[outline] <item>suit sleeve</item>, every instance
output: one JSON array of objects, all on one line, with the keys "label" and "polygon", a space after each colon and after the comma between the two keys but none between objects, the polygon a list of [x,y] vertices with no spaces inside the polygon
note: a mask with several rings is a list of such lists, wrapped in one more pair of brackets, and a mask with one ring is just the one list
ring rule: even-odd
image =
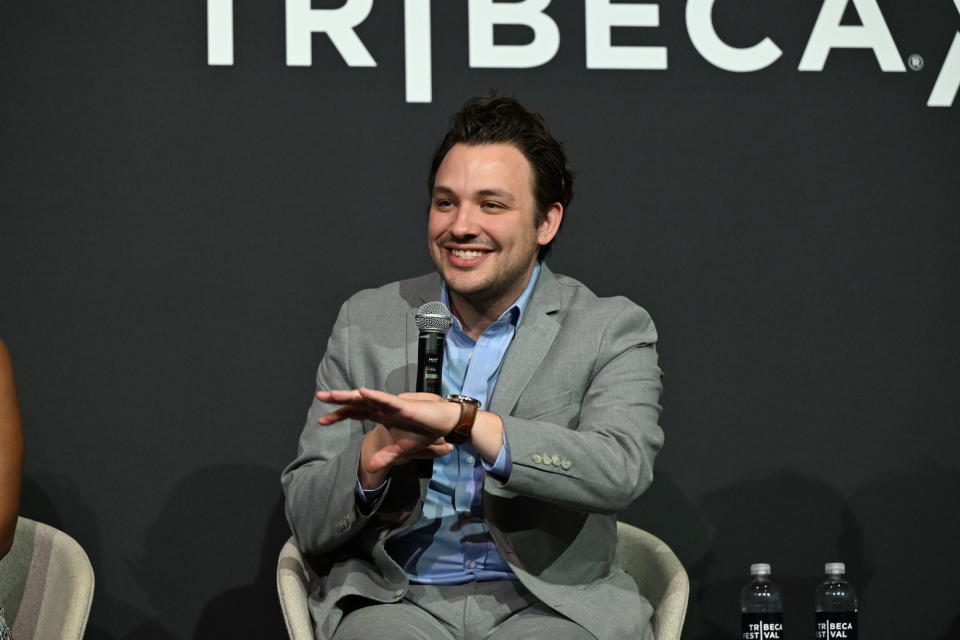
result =
[{"label": "suit sleeve", "polygon": [[[324,427],[317,423],[318,418],[339,407],[318,401],[314,395],[299,442],[297,458],[282,472],[281,481],[285,496],[285,512],[292,531],[302,551],[309,554],[322,554],[341,545],[359,532],[384,496],[380,494],[363,512],[357,507],[356,486],[361,442],[367,429],[361,421],[348,420]],[[350,331],[350,301],[342,306],[317,373],[316,390],[346,389],[355,388],[349,369]]]},{"label": "suit sleeve", "polygon": [[657,334],[651,318],[645,310],[629,302],[605,326],[575,428],[510,416],[502,417],[512,459],[512,472],[504,483],[489,474],[486,479],[498,488],[585,512],[615,513],[624,509],[649,486],[653,477],[653,461],[663,442],[663,433],[658,423],[660,412],[661,375],[656,348]]}]

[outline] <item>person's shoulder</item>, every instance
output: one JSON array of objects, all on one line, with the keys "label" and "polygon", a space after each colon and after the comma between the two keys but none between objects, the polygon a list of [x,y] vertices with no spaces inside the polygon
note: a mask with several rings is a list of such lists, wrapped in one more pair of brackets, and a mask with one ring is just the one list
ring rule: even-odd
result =
[{"label": "person's shoulder", "polygon": [[0,392],[8,393],[3,390],[12,388],[13,382],[13,368],[12,361],[5,343],[0,338]]},{"label": "person's shoulder", "polygon": [[561,274],[551,273],[560,291],[561,299],[565,308],[591,310],[608,315],[631,311],[641,312],[648,315],[645,309],[624,295],[600,296],[595,293],[584,283],[572,277]]},{"label": "person's shoulder", "polygon": [[595,293],[586,285],[575,278],[561,274],[551,273],[560,293],[561,307],[565,315],[575,316],[592,325],[601,325],[608,326],[612,324],[625,325],[649,335],[652,340],[656,341],[656,331],[651,315],[646,309],[624,295],[600,296]]}]

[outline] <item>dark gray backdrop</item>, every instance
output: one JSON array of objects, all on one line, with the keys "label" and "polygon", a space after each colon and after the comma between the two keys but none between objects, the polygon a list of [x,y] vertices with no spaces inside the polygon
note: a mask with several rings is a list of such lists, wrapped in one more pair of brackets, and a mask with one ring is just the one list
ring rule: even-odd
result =
[{"label": "dark gray backdrop", "polygon": [[[735,46],[748,46],[769,35],[785,53],[758,73],[732,74],[707,63],[689,42],[682,3],[662,2],[657,29],[614,29],[614,43],[668,46],[668,70],[586,70],[583,2],[556,0],[547,11],[560,26],[561,46],[553,61],[534,69],[470,69],[466,2],[433,2],[433,103],[405,103],[402,2],[381,0],[356,31],[379,66],[350,69],[324,35],[315,35],[313,67],[285,66],[283,2],[236,3],[235,65],[208,66],[205,2],[19,2],[0,5],[0,164],[0,331],[14,356],[28,446],[22,514],[52,523],[77,538],[90,553],[98,581],[88,638],[283,637],[273,580],[275,556],[288,533],[280,512],[279,471],[293,455],[319,360],[338,305],[352,291],[428,270],[424,239],[427,161],[449,115],[467,97],[498,87],[544,112],[579,172],[577,193],[550,265],[578,278],[602,295],[626,294],[651,311],[661,332],[666,442],[653,488],[622,517],[665,538],[691,572],[692,595],[685,638],[733,638],[738,624],[737,595],[751,561],[769,561],[786,594],[788,638],[812,637],[812,592],[825,561],[844,560],[861,592],[863,637],[956,638],[960,632],[958,411],[958,109],[925,106],[960,19],[950,0],[879,3],[901,55],[922,54],[924,70],[884,74],[870,50],[833,50],[822,73],[796,70],[821,3],[721,0],[714,11],[718,33]],[[498,28],[497,42],[525,43],[529,29]],[[314,0],[315,9],[344,4]]]}]

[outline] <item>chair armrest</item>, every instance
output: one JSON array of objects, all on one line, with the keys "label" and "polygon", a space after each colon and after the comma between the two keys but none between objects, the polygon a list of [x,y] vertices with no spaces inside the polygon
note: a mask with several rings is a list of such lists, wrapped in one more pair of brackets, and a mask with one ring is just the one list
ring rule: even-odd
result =
[{"label": "chair armrest", "polygon": [[295,540],[291,537],[282,548],[278,559],[277,574],[277,587],[286,626],[291,640],[314,640],[313,627],[310,618],[308,604],[308,595],[309,575],[302,556],[296,544]]}]

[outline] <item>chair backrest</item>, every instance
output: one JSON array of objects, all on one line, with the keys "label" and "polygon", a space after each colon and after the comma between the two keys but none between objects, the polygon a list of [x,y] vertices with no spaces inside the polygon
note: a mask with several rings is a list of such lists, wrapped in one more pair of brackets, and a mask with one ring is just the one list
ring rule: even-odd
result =
[{"label": "chair backrest", "polygon": [[654,535],[623,522],[618,522],[618,549],[623,569],[634,579],[640,592],[654,607],[654,629],[656,640],[679,640],[689,598],[689,581],[685,570],[677,557],[665,543]]},{"label": "chair backrest", "polygon": [[21,517],[18,521],[12,549],[0,562],[0,595],[13,636],[17,640],[81,640],[87,623],[94,590],[94,576],[92,567],[82,547],[70,536],[48,525]]}]

